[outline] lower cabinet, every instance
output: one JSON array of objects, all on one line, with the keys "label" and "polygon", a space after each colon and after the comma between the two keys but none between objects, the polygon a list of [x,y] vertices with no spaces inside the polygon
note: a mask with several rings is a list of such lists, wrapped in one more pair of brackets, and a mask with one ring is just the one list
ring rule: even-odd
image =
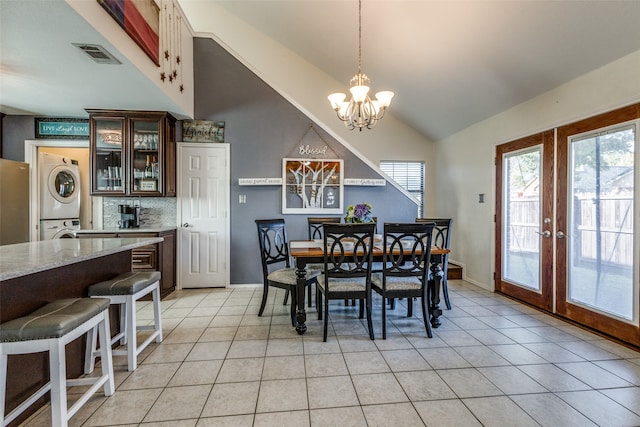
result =
[{"label": "lower cabinet", "polygon": [[174,291],[176,282],[176,270],[175,266],[176,254],[176,230],[167,230],[159,232],[146,232],[142,231],[114,233],[94,231],[90,233],[77,233],[77,238],[138,238],[161,237],[165,240],[162,242],[137,248],[132,250],[132,263],[131,267],[132,271],[161,271],[161,277],[160,289],[162,298]]}]

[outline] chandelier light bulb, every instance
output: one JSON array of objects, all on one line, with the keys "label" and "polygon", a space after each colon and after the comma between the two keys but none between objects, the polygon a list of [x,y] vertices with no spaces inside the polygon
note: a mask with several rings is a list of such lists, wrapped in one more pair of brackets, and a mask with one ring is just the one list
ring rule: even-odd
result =
[{"label": "chandelier light bulb", "polygon": [[337,111],[342,105],[346,96],[346,94],[342,93],[333,93],[328,96],[328,98],[330,102],[332,108]]},{"label": "chandelier light bulb", "polygon": [[339,107],[339,111],[336,109],[337,112],[339,117],[347,117],[347,112],[349,108],[350,104],[351,106],[350,102],[342,102],[340,106]]},{"label": "chandelier light bulb", "polygon": [[389,106],[394,95],[395,94],[391,91],[381,91],[375,94],[380,106],[383,109]]},{"label": "chandelier light bulb", "polygon": [[377,115],[379,114],[380,108],[381,108],[380,103],[378,100],[373,100],[372,99],[371,104],[373,108],[372,114]]},{"label": "chandelier light bulb", "polygon": [[350,88],[350,91],[352,95],[353,99],[354,102],[359,103],[364,102],[366,98],[367,100],[367,95],[369,91],[369,87],[365,85],[357,85],[359,86],[354,86]]}]

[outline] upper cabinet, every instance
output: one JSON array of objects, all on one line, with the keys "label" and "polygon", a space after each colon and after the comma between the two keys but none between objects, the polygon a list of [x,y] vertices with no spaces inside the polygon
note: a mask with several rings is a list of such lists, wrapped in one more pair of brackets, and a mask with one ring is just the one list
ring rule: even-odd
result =
[{"label": "upper cabinet", "polygon": [[176,196],[176,157],[175,118],[167,112],[101,110],[86,110],[90,113],[91,181],[91,194],[105,196],[133,195],[138,196]]}]

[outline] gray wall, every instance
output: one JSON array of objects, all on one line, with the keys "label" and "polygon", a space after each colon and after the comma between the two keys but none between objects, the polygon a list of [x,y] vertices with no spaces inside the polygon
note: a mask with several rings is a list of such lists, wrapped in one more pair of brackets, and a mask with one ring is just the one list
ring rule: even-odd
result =
[{"label": "gray wall", "polygon": [[[211,39],[195,38],[194,43],[195,105],[195,119],[225,121],[225,141],[231,145],[231,189],[230,193],[231,209],[231,266],[230,275],[232,284],[262,283],[256,228],[254,219],[285,217],[289,239],[307,239],[306,215],[282,215],[281,210],[281,190],[279,186],[238,186],[238,178],[265,177],[281,177],[282,157],[299,157],[292,155],[311,126],[344,163],[344,178],[381,178],[378,174],[329,135],[318,127],[307,117]],[[379,222],[390,221],[413,221],[417,213],[417,206],[391,185],[383,187],[345,187],[344,205],[365,201],[372,204]],[[246,204],[238,204],[238,194],[246,194]]]},{"label": "gray wall", "polygon": [[34,116],[25,116],[7,115],[3,120],[3,158],[19,161],[24,161],[24,140],[35,140],[35,125]]}]

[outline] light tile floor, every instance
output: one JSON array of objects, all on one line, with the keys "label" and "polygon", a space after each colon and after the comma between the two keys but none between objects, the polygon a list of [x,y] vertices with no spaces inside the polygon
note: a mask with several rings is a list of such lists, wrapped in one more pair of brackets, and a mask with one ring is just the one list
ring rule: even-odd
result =
[{"label": "light tile floor", "polygon": [[[322,326],[313,307],[309,312],[308,332],[300,337],[290,325],[288,306],[282,306],[283,293],[272,288],[264,317],[257,316],[262,294],[261,288],[243,287],[231,289],[178,291],[162,302],[165,340],[160,345],[153,344],[139,356],[142,362],[134,373],[127,372],[124,357],[115,357],[117,392],[109,398],[96,394],[70,421],[73,426],[154,425],[179,426],[465,426],[640,426],[640,353],[463,281],[449,281],[453,310],[444,310],[441,327],[435,330],[433,339],[428,339],[420,318],[405,318],[406,307],[401,300],[394,311],[388,311],[388,340],[381,340],[380,299],[376,296],[374,317],[377,340],[369,341],[364,321],[357,319],[357,307],[345,307],[341,301],[331,302],[329,342],[322,343]],[[44,408],[24,425],[31,426],[49,425],[49,407]],[[142,303],[138,318],[147,322],[153,317],[150,305]]]}]

